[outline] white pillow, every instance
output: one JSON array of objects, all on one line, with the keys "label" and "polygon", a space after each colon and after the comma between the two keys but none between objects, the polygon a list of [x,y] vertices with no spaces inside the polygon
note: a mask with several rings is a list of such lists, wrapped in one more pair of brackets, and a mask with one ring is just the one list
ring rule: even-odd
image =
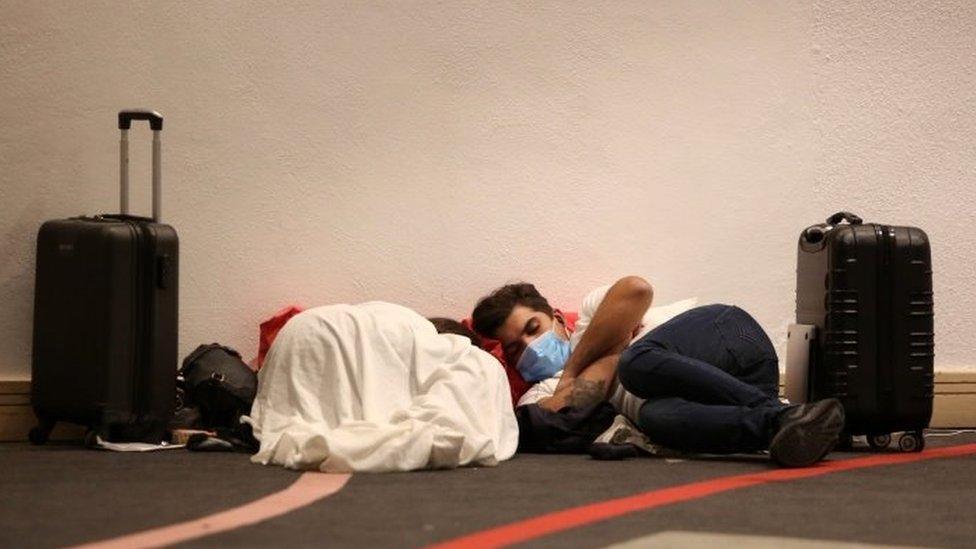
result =
[{"label": "white pillow", "polygon": [[697,306],[698,302],[698,297],[692,297],[668,305],[662,306],[651,307],[643,317],[644,328],[640,331],[644,333],[666,322],[676,316]]},{"label": "white pillow", "polygon": [[[699,298],[693,297],[662,306],[652,306],[645,314],[642,320],[643,326],[634,340],[638,339],[657,326],[684,312],[697,306]],[[570,346],[573,351],[581,339],[583,334],[588,327],[593,315],[611,286],[607,285],[594,289],[584,298],[579,311],[579,317],[576,323],[574,332],[570,339]]]}]

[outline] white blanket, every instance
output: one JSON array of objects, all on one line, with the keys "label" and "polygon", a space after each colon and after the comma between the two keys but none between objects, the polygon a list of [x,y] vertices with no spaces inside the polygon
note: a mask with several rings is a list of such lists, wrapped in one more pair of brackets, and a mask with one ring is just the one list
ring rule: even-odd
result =
[{"label": "white blanket", "polygon": [[431,322],[405,307],[381,302],[352,305],[334,305],[310,309],[290,319],[277,336],[260,373],[258,391],[248,421],[261,445],[251,461],[297,469],[317,469],[328,472],[372,471],[377,472],[478,465],[491,466],[514,455],[519,437],[505,372],[497,360],[459,335],[437,334]]}]

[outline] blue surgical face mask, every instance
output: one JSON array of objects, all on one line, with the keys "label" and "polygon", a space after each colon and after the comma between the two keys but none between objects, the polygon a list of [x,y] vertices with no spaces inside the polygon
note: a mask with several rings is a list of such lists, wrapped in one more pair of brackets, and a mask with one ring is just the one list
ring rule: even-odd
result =
[{"label": "blue surgical face mask", "polygon": [[556,334],[554,330],[550,331],[532,341],[525,349],[516,365],[517,369],[525,381],[532,383],[551,377],[562,370],[570,354],[570,343]]}]

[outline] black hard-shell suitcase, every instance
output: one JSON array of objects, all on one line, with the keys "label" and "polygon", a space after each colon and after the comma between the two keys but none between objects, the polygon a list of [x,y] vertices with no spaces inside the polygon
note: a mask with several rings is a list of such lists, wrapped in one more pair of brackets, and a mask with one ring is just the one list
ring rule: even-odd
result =
[{"label": "black hard-shell suitcase", "polygon": [[[153,111],[134,110],[119,112],[120,150],[121,215],[104,215],[48,221],[43,224],[38,234],[33,336],[31,402],[40,424],[29,433],[34,444],[44,443],[57,420],[85,425],[104,440],[159,443],[163,438],[175,407],[175,382],[177,366],[178,238],[172,226],[160,223],[160,136],[163,118]],[[128,131],[133,120],[148,120],[153,131],[153,218],[128,216]]]},{"label": "black hard-shell suitcase", "polygon": [[869,444],[876,449],[889,446],[891,433],[903,432],[898,445],[904,451],[921,451],[924,447],[923,429],[928,426],[932,415],[934,384],[933,366],[934,358],[933,295],[930,245],[926,233],[918,228],[863,223],[858,216],[844,211],[829,217],[826,223],[809,227],[800,235],[797,272],[797,323],[816,326],[816,336],[811,347],[809,400],[836,397],[842,401],[846,412],[845,444],[849,444],[852,435],[867,435]]}]

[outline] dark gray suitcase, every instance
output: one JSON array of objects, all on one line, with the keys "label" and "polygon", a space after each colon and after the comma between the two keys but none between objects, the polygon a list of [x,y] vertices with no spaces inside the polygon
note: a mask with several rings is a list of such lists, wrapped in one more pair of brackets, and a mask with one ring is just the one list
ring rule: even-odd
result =
[{"label": "dark gray suitcase", "polygon": [[812,226],[802,232],[799,242],[797,277],[797,323],[817,326],[811,351],[809,387],[811,400],[832,397],[840,398],[845,408],[847,443],[852,435],[866,435],[873,448],[888,447],[893,432],[905,432],[898,441],[902,451],[921,451],[924,447],[923,429],[929,425],[932,413],[934,386],[934,345],[932,271],[929,239],[922,229],[864,223],[857,215],[841,212],[829,218],[826,223]]},{"label": "dark gray suitcase", "polygon": [[[56,421],[65,421],[85,425],[104,440],[162,442],[175,407],[175,380],[177,367],[178,237],[172,226],[160,223],[160,136],[163,118],[153,111],[132,110],[119,112],[120,148],[121,215],[104,215],[48,221],[43,224],[38,234],[33,336],[31,402],[40,423],[30,432],[30,440],[38,445],[46,441]],[[153,218],[128,216],[128,131],[133,120],[148,120],[153,131]]]}]

